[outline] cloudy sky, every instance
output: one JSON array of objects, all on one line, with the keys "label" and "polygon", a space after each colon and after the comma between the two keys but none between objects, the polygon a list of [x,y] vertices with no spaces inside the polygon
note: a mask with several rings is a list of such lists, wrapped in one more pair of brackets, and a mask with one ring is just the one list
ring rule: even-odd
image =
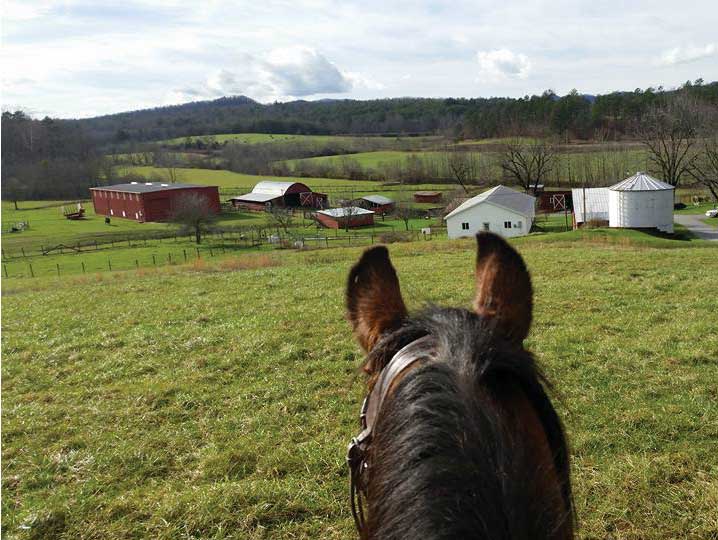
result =
[{"label": "cloudy sky", "polygon": [[550,88],[562,95],[573,87],[586,94],[655,86],[673,87],[689,79],[718,80],[718,3],[714,0],[665,1],[563,0],[429,1],[233,0],[155,1],[47,0],[3,0],[2,5],[2,108],[21,107],[38,116],[81,117],[239,94],[261,101],[331,98],[521,96]]}]

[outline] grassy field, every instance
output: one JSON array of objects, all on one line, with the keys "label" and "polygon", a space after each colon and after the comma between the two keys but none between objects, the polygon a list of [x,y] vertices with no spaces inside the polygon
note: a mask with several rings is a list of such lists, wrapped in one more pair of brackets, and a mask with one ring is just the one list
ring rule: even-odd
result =
[{"label": "grassy field", "polygon": [[442,137],[435,136],[413,137],[373,137],[326,135],[269,134],[259,133],[244,133],[240,134],[223,134],[199,136],[183,137],[159,141],[160,144],[170,145],[181,145],[187,142],[194,142],[198,140],[211,144],[213,141],[222,144],[226,142],[241,144],[256,144],[277,143],[296,142],[325,144],[331,142],[339,143],[360,140],[368,140],[378,147],[390,147],[403,142],[421,142],[438,141]]},{"label": "grassy field", "polygon": [[[95,214],[91,200],[82,204],[86,211],[86,219],[75,221],[67,220],[63,215],[60,207],[46,205],[62,203],[58,201],[23,201],[19,203],[19,209],[15,210],[11,202],[2,201],[2,246],[7,256],[18,256],[23,248],[28,253],[60,245],[90,244],[96,241],[101,244],[113,240],[120,242],[132,238],[138,238],[159,233],[167,234],[175,230],[176,226],[164,223],[140,223],[127,219],[113,218],[110,225],[105,224],[104,216]],[[260,213],[223,213],[216,224],[221,227],[258,226],[266,223],[266,217]],[[21,221],[29,222],[29,228],[21,232],[9,233],[11,226]]]},{"label": "grassy field", "polygon": [[[315,191],[322,191],[332,193],[347,193],[354,192],[363,194],[397,190],[399,186],[394,185],[386,186],[379,182],[367,180],[353,180],[329,178],[294,177],[283,177],[267,175],[252,175],[223,170],[188,168],[177,168],[178,182],[219,186],[221,193],[235,194],[244,190],[249,191],[260,181],[264,180],[289,181],[295,181],[304,183]],[[123,174],[130,173],[139,174],[151,180],[153,176],[162,175],[163,169],[150,166],[134,166],[132,167],[120,167],[119,172]],[[442,190],[451,190],[457,187],[453,184],[410,184],[405,188],[410,191],[435,189]]]},{"label": "grassy field", "polygon": [[[65,279],[12,280],[3,284],[2,382],[3,398],[3,535],[8,538],[354,538],[343,455],[347,439],[354,434],[363,385],[357,370],[361,357],[342,315],[343,284],[358,248],[300,253],[258,254],[154,271],[111,273]],[[574,483],[582,538],[648,539],[713,538],[718,531],[715,509],[718,502],[718,398],[715,383],[718,336],[715,331],[715,249],[702,242],[681,242],[629,235],[615,238],[583,231],[525,238],[516,242],[532,273],[536,291],[536,321],[528,343],[560,393],[557,405],[571,439]],[[471,241],[394,244],[391,249],[408,303],[415,309],[428,302],[468,307],[472,296],[473,245]]]}]

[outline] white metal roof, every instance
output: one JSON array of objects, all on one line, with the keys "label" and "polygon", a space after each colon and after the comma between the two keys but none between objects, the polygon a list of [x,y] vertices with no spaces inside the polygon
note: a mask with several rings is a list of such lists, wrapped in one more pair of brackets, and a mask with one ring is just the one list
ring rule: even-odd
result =
[{"label": "white metal roof", "polygon": [[[579,188],[577,189],[572,189],[572,201],[575,218],[577,223],[587,221],[609,221],[609,188]],[[588,219],[584,220],[583,212],[584,208],[584,190],[586,194],[586,213]]]},{"label": "white metal roof", "polygon": [[231,198],[230,200],[244,201],[251,202],[256,202],[261,203],[270,201],[278,198],[282,195],[278,195],[269,193],[258,193],[252,192],[246,194]]},{"label": "white metal roof", "polygon": [[654,191],[673,190],[674,186],[656,179],[643,172],[639,172],[634,175],[610,187],[609,189],[615,191]]},{"label": "white metal roof", "polygon": [[271,194],[277,196],[283,196],[290,187],[297,183],[295,182],[282,182],[265,180],[256,184],[251,193],[258,193]]},{"label": "white metal roof", "polygon": [[361,199],[371,202],[375,204],[380,205],[392,204],[394,201],[384,196],[378,195],[368,195],[363,197]]},{"label": "white metal roof", "polygon": [[370,214],[374,214],[375,212],[358,207],[354,206],[355,207],[347,207],[335,208],[324,210],[319,211],[316,213],[327,215],[331,217],[338,218],[342,218],[348,216],[352,216]]},{"label": "white metal roof", "polygon": [[507,187],[500,185],[469,199],[460,205],[444,218],[447,219],[481,203],[488,202],[531,218],[535,215],[535,197],[530,196]]}]

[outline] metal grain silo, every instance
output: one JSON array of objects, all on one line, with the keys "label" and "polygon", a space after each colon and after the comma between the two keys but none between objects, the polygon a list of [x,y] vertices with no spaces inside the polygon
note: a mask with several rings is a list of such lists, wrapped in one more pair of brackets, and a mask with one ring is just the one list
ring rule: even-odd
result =
[{"label": "metal grain silo", "polygon": [[655,228],[664,232],[673,233],[673,219],[674,187],[668,184],[653,178],[643,172],[637,172],[636,174],[614,185],[609,188],[609,226],[621,228]]}]

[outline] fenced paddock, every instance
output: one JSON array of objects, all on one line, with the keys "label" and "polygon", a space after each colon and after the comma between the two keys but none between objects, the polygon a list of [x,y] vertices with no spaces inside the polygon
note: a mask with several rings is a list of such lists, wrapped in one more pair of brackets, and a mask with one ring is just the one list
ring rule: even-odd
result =
[{"label": "fenced paddock", "polygon": [[337,247],[368,246],[378,243],[430,241],[447,237],[444,229],[432,228],[432,234],[424,234],[421,230],[372,232],[352,234],[302,234],[288,233],[275,229],[257,229],[238,231],[222,231],[205,235],[203,244],[198,245],[193,242],[193,236],[172,236],[141,240],[129,238],[124,242],[114,242],[110,244],[80,244],[74,247],[63,246],[51,251],[24,256],[16,254],[7,258],[3,251],[2,274],[3,278],[34,278],[129,270],[183,264],[199,259],[212,259],[255,251],[328,249]]}]

